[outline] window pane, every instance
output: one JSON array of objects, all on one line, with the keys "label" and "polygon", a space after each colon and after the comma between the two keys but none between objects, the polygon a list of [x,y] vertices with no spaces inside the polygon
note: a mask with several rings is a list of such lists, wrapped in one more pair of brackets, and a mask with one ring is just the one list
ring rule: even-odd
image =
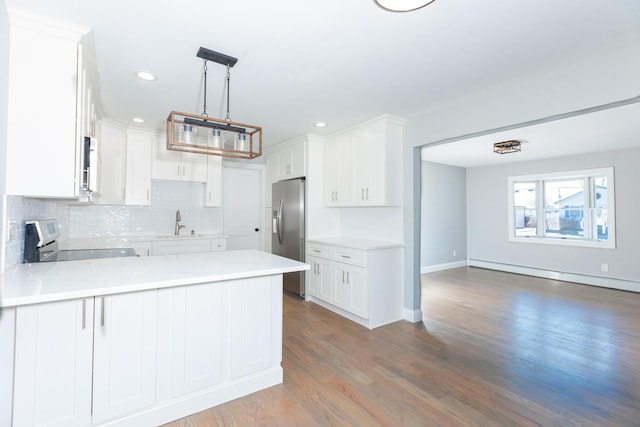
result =
[{"label": "window pane", "polygon": [[592,198],[593,202],[592,221],[595,227],[594,237],[595,237],[599,240],[608,240],[608,185],[606,176],[593,176],[593,182],[594,194]]},{"label": "window pane", "polygon": [[545,208],[545,235],[551,237],[584,237],[584,220],[585,204],[584,179],[572,179],[568,180],[544,181]]},{"label": "window pane", "polygon": [[536,210],[536,190],[537,186],[536,182],[514,182],[514,212],[515,236],[519,237],[526,236],[536,236],[537,217]]}]

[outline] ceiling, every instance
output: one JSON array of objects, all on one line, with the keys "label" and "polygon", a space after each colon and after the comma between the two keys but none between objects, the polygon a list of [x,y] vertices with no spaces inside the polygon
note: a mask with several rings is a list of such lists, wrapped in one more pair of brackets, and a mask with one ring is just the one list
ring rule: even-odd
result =
[{"label": "ceiling", "polygon": [[[437,0],[425,8],[409,13],[389,13],[375,6],[372,0],[247,0],[225,1],[183,0],[179,2],[164,0],[0,0],[10,5],[93,28],[103,112],[107,118],[131,125],[131,117],[143,117],[146,126],[161,129],[170,110],[197,113],[202,111],[202,60],[195,55],[200,46],[239,58],[231,73],[231,120],[262,126],[266,146],[306,133],[325,135],[385,113],[410,119],[452,98],[558,61],[572,53],[588,51],[640,32],[640,3],[636,0],[517,0]],[[224,83],[226,68],[210,62],[208,69],[208,115],[225,118]],[[159,77],[155,82],[142,81],[133,74],[139,70],[151,71]],[[517,136],[533,141],[524,149],[543,148],[533,136]],[[316,121],[326,121],[326,128],[315,128]]]}]

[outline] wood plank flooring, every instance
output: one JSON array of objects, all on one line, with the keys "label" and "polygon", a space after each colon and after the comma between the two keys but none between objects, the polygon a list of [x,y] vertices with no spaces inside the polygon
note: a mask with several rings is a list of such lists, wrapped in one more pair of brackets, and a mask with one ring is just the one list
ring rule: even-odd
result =
[{"label": "wood plank flooring", "polygon": [[399,322],[370,331],[311,303],[306,303],[288,295],[284,295],[283,384],[170,423],[165,427],[208,426],[633,426],[640,426],[640,294],[606,289],[473,268],[460,268],[422,275],[422,306],[426,324]]}]

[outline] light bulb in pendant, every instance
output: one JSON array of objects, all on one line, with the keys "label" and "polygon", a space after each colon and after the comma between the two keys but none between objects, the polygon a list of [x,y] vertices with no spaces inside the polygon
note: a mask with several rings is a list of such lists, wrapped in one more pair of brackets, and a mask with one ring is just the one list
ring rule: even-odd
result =
[{"label": "light bulb in pendant", "polygon": [[221,133],[220,129],[212,129],[208,136],[208,142],[210,147],[216,148],[220,148],[222,140]]}]

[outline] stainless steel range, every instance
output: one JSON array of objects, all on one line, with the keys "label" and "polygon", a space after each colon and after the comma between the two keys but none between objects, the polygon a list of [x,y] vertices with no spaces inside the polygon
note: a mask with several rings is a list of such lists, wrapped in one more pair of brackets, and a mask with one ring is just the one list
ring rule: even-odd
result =
[{"label": "stainless steel range", "polygon": [[89,249],[59,250],[57,240],[60,236],[59,225],[57,219],[29,220],[25,224],[24,256],[23,261],[26,263],[60,261],[67,261],[89,259],[121,257],[136,256],[134,248],[111,248]]}]

